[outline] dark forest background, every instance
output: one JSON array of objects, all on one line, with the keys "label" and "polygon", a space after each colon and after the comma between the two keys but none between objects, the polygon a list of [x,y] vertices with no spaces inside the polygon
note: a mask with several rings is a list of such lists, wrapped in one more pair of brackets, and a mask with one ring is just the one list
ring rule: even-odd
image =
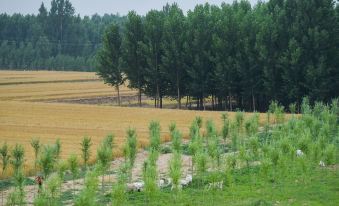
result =
[{"label": "dark forest background", "polygon": [[311,102],[318,101],[328,101],[339,96],[339,7],[334,0],[271,0],[265,3],[259,1],[254,7],[247,1],[237,1],[233,3],[214,6],[208,4],[198,5],[186,14],[175,4],[165,6],[161,11],[152,10],[143,17],[132,11],[126,16],[111,15],[84,17],[75,14],[75,10],[68,0],[52,0],[49,12],[42,3],[38,15],[0,14],[0,68],[5,69],[71,70],[84,71],[97,71],[108,83],[117,88],[128,78],[130,87],[155,98],[155,107],[162,107],[162,97],[171,97],[178,100],[178,107],[182,107],[180,100],[184,97],[198,102],[197,107],[203,110],[206,98],[211,98],[213,109],[226,109],[233,110],[237,108],[262,111],[268,108],[270,101],[277,100],[287,108],[292,103],[300,104],[304,96],[308,96]]}]

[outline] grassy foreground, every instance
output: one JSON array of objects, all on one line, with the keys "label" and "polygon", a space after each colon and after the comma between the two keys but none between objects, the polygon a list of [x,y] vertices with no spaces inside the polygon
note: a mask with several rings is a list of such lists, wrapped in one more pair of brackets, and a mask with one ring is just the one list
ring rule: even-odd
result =
[{"label": "grassy foreground", "polygon": [[[129,193],[127,205],[180,205],[184,206],[225,205],[307,205],[339,205],[339,174],[337,170],[333,169],[319,169],[309,176],[304,181],[300,179],[296,178],[285,179],[285,182],[274,182],[268,181],[263,177],[256,177],[260,175],[258,170],[251,170],[250,175],[245,169],[235,172],[234,177],[234,182],[220,190],[209,191],[205,188],[197,186],[193,184],[182,191],[176,201],[170,189],[159,192],[151,202],[147,202],[144,193]],[[256,179],[253,185],[248,183]]]}]

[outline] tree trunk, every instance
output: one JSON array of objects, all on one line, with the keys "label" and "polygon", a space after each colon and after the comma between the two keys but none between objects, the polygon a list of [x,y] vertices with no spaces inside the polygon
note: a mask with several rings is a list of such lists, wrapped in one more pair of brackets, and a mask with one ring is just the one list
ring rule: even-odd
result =
[{"label": "tree trunk", "polygon": [[139,86],[139,92],[138,97],[139,107],[143,106],[141,104],[141,88]]},{"label": "tree trunk", "polygon": [[177,88],[177,92],[178,104],[178,108],[181,109],[181,99],[180,90],[179,77],[179,73],[177,70],[176,74],[176,78]]},{"label": "tree trunk", "polygon": [[163,105],[162,104],[162,94],[160,97],[160,107],[161,109]]},{"label": "tree trunk", "polygon": [[231,112],[233,108],[232,107],[232,99],[231,101],[232,97],[231,99],[231,93],[229,91],[229,102],[230,110]]},{"label": "tree trunk", "polygon": [[186,110],[188,107],[189,96],[187,94],[186,99]]},{"label": "tree trunk", "polygon": [[253,91],[253,87],[252,90],[252,100],[253,112],[257,111],[256,110],[255,103],[255,97]]},{"label": "tree trunk", "polygon": [[120,85],[116,86],[117,94],[118,92],[118,105],[121,106],[120,92],[120,90],[119,86]]},{"label": "tree trunk", "polygon": [[154,107],[158,107],[160,97],[160,93],[159,89],[160,91],[159,87],[159,83],[157,81],[156,90],[157,88],[156,95],[156,106]]}]

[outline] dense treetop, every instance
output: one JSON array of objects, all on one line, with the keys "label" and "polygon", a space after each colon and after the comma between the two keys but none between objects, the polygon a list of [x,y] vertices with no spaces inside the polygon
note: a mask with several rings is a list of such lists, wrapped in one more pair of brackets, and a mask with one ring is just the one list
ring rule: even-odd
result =
[{"label": "dense treetop", "polygon": [[75,9],[72,5],[69,0],[52,0],[49,12],[43,3],[40,6],[38,15],[27,15],[17,14],[9,15],[0,13],[0,69],[37,69],[60,70],[75,70],[86,71],[94,69],[94,56],[97,49],[101,46],[102,36],[107,25],[113,22],[120,24],[124,21],[125,17],[121,17],[117,15],[110,15],[106,14],[102,16],[97,15],[81,17],[75,14]]},{"label": "dense treetop", "polygon": [[[179,109],[183,97],[187,97],[186,106],[194,99],[198,108],[203,109],[207,106],[216,109],[228,109],[232,110],[236,108],[261,111],[266,110],[270,101],[277,100],[288,108],[289,104],[296,102],[298,109],[303,96],[309,96],[312,101],[318,100],[326,101],[339,96],[339,6],[332,0],[271,0],[266,3],[259,2],[256,6],[252,7],[248,1],[236,1],[232,4],[223,3],[220,7],[207,4],[197,6],[185,15],[179,7],[175,4],[165,6],[162,11],[149,11],[144,18],[130,11],[121,33],[122,39],[121,56],[124,61],[112,61],[121,65],[122,73],[126,75],[130,86],[155,98],[155,107],[162,107],[162,97],[167,96],[177,99]],[[105,62],[99,62],[98,68],[105,67]],[[205,104],[207,98],[211,99],[212,104]],[[100,76],[105,76],[99,71]]]},{"label": "dense treetop", "polygon": [[[52,0],[49,12],[42,3],[38,15],[0,15],[0,67],[4,69],[44,69],[67,70],[92,70],[96,67],[99,74],[110,84],[118,89],[127,77],[130,87],[139,89],[139,101],[141,105],[141,92],[155,98],[155,107],[162,107],[162,97],[176,98],[180,109],[182,99],[186,98],[186,105],[190,104],[191,100],[196,100],[198,108],[228,109],[233,110],[237,108],[264,111],[272,100],[277,100],[287,108],[289,104],[295,102],[299,105],[303,96],[309,96],[311,101],[319,100],[326,101],[339,96],[339,7],[334,0],[271,0],[265,3],[259,2],[254,7],[247,1],[236,1],[231,4],[224,3],[218,6],[206,4],[197,6],[185,14],[176,4],[165,5],[161,11],[151,10],[145,16],[141,16],[132,11],[125,17],[110,15],[86,17],[75,16],[75,10],[68,0]],[[212,105],[206,104],[206,98],[212,99]]]}]

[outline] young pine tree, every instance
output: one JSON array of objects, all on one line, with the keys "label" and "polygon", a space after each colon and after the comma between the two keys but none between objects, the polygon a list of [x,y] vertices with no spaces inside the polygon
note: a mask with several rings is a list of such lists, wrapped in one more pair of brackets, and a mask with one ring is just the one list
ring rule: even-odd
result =
[{"label": "young pine tree", "polygon": [[76,155],[72,155],[68,158],[68,162],[69,166],[68,166],[72,174],[73,186],[73,199],[75,199],[75,179],[77,178],[79,171],[79,164],[78,159]]},{"label": "young pine tree", "polygon": [[37,167],[38,156],[41,148],[41,144],[39,139],[35,138],[33,139],[32,139],[30,143],[32,147],[34,150],[35,162],[34,167],[36,173]]},{"label": "young pine tree", "polygon": [[24,149],[22,145],[16,144],[13,150],[11,156],[14,158],[11,161],[12,167],[13,165],[14,172],[15,174],[21,171],[24,161]]},{"label": "young pine tree", "polygon": [[44,179],[46,179],[53,170],[56,163],[56,157],[55,153],[56,151],[54,146],[53,146],[48,145],[44,146],[38,160],[38,165],[42,170],[44,175]]},{"label": "young pine tree", "polygon": [[82,139],[81,145],[81,149],[82,155],[81,155],[82,157],[85,169],[87,169],[89,158],[90,160],[90,149],[92,145],[91,138],[86,136]]}]

